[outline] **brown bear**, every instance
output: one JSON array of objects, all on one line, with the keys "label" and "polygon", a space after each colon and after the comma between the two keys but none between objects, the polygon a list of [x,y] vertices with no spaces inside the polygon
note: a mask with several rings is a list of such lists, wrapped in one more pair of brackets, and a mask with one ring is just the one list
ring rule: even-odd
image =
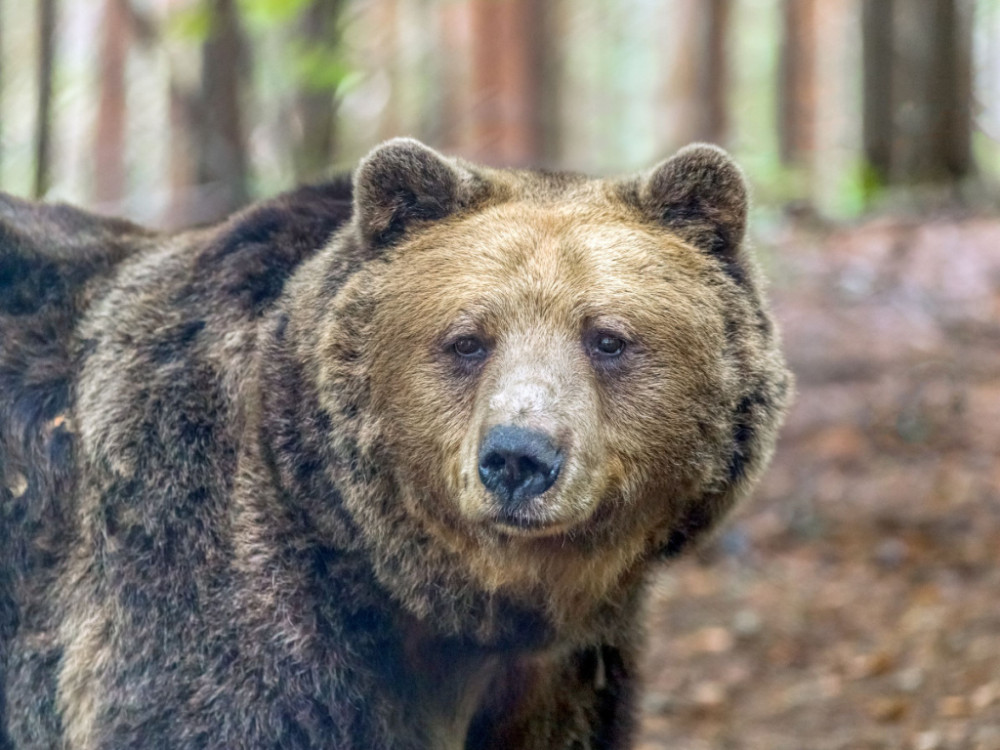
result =
[{"label": "brown bear", "polygon": [[744,237],[748,192],[738,167],[717,147],[690,146],[647,173],[622,179],[491,169],[444,157],[415,141],[400,138],[374,149],[349,180],[305,188],[249,208],[218,225],[167,236],[65,207],[0,200],[0,748],[99,748],[578,749],[628,748],[632,734],[643,581],[656,561],[676,556],[709,531],[755,482],[769,458],[791,385]]}]

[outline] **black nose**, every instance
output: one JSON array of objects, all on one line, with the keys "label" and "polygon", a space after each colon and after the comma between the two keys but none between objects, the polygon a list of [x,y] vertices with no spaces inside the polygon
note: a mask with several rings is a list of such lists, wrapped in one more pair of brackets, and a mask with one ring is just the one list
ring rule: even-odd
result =
[{"label": "black nose", "polygon": [[546,434],[526,429],[509,426],[499,426],[491,429],[481,444],[479,455],[479,475],[486,488],[508,505],[515,505],[541,494],[555,483],[561,467],[562,455]]}]

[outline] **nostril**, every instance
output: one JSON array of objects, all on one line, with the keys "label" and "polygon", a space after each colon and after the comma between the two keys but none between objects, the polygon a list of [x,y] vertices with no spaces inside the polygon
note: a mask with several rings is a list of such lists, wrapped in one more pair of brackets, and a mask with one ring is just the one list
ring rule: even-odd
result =
[{"label": "nostril", "polygon": [[506,465],[506,458],[498,452],[492,452],[483,458],[480,464],[481,467],[490,471],[500,471],[504,469]]},{"label": "nostril", "polygon": [[519,456],[516,460],[518,472],[521,476],[525,476],[542,473],[542,468],[539,462],[528,456]]}]

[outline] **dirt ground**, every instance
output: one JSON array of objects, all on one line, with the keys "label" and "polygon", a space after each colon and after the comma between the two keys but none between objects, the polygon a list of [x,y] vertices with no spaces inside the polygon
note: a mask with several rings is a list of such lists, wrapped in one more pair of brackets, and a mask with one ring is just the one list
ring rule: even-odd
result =
[{"label": "dirt ground", "polygon": [[702,553],[664,570],[654,581],[648,616],[649,641],[640,748],[682,750],[825,750],[882,748],[1000,750],[1000,221],[968,218],[906,223],[888,220],[826,234],[797,229],[784,229],[764,255],[776,315],[782,325],[789,361],[798,378],[798,394],[769,473],[753,499]]}]

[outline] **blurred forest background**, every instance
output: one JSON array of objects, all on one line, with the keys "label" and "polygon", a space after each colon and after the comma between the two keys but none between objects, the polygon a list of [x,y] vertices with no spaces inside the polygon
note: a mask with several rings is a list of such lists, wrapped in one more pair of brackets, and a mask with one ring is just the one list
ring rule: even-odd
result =
[{"label": "blurred forest background", "polygon": [[1000,750],[1000,192],[1000,0],[0,0],[0,190],[69,201],[165,228],[208,222],[253,199],[351,167],[374,144],[393,135],[414,135],[446,152],[496,164],[533,165],[608,174],[646,168],[690,140],[711,140],[733,151],[754,185],[753,243],[772,283],[771,295],[799,390],[771,470],[742,514],[705,550],[654,577],[640,747],[688,750]]},{"label": "blurred forest background", "polygon": [[0,188],[16,194],[64,199],[159,225],[176,226],[211,220],[254,198],[349,167],[379,140],[406,133],[442,149],[486,162],[612,173],[646,167],[693,139],[716,142],[732,150],[749,171],[761,207],[789,204],[835,218],[853,217],[877,204],[885,187],[932,183],[958,185],[958,198],[981,200],[981,183],[1000,178],[1000,0],[379,0],[0,0]]}]

